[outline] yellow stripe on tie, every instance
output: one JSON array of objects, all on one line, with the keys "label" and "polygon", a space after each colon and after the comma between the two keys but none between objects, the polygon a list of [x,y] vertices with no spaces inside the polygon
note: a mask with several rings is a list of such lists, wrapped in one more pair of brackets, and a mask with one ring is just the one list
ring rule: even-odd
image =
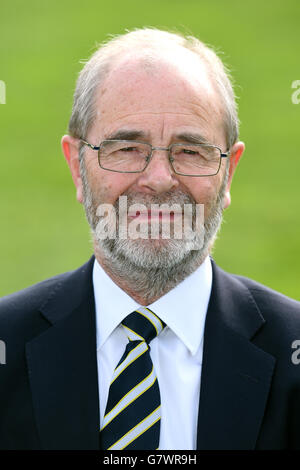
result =
[{"label": "yellow stripe on tie", "polygon": [[[121,450],[128,446],[129,444],[145,432],[158,421],[161,419],[160,412],[160,404],[155,410],[129,431],[117,441],[107,449],[109,450]],[[142,428],[141,430],[138,428]]]},{"label": "yellow stripe on tie", "polygon": [[136,435],[131,441],[127,442],[125,446],[121,449],[123,449],[129,445],[129,444],[135,440],[141,435],[143,434],[158,421],[162,418],[160,417],[161,416],[157,417],[157,419],[150,424],[147,428],[140,432],[140,434]]},{"label": "yellow stripe on tie", "polygon": [[124,324],[123,327],[130,332],[133,333],[133,338],[132,338],[128,336],[131,341],[135,340],[144,341],[145,339],[140,335],[133,330],[129,328],[129,327]]},{"label": "yellow stripe on tie", "polygon": [[164,327],[164,326],[161,320],[153,311],[146,307],[144,308],[149,312],[153,314],[159,323],[160,325],[162,331]]},{"label": "yellow stripe on tie", "polygon": [[153,326],[155,328],[156,334],[157,335],[160,333],[163,328],[163,326],[159,318],[150,310],[146,308],[139,308],[139,309],[135,311],[137,312],[146,318]]},{"label": "yellow stripe on tie", "polygon": [[[148,349],[148,348],[147,344],[143,341],[143,342],[137,345],[124,360],[115,370],[112,378],[111,383],[112,384],[123,371],[139,357],[143,355]],[[137,351],[135,350],[142,350],[132,358],[132,354]]]},{"label": "yellow stripe on tie", "polygon": [[[103,425],[101,431],[127,407],[149,389],[154,383],[157,379],[154,373],[153,366],[150,374],[128,392],[104,417]],[[144,383],[145,388],[142,388]]]}]

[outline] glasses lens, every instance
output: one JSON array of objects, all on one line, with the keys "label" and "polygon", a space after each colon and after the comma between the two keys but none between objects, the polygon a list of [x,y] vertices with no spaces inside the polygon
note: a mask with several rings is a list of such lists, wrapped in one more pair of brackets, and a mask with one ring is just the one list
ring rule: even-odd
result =
[{"label": "glasses lens", "polygon": [[175,171],[184,175],[203,176],[210,176],[215,174],[219,171],[221,159],[221,153],[219,149],[215,147],[207,145],[188,145],[174,144],[171,154],[173,161],[173,166]]},{"label": "glasses lens", "polygon": [[136,172],[143,171],[147,163],[147,158],[151,152],[151,147],[147,144],[130,141],[104,141],[101,145],[99,152],[99,164],[104,169],[123,172]]}]

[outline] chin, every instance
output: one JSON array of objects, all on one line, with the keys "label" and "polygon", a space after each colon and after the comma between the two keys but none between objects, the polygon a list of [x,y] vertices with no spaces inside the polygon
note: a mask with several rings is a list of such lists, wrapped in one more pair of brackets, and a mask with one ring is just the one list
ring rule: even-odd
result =
[{"label": "chin", "polygon": [[151,239],[143,240],[139,239],[137,240],[119,240],[116,244],[113,251],[115,256],[128,262],[137,267],[145,269],[171,268],[183,262],[191,252],[192,244],[181,240],[159,239],[155,240]]}]

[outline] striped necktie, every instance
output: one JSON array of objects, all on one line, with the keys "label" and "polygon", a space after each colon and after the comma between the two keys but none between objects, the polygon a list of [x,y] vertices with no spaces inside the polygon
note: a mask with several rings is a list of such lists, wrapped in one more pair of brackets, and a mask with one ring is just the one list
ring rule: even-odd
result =
[{"label": "striped necktie", "polygon": [[158,448],[160,432],[160,395],[158,383],[150,355],[150,341],[162,331],[165,325],[149,308],[141,307],[129,315],[122,322],[129,340],[124,353],[116,367],[111,381],[104,419],[100,434],[100,448],[110,450],[119,450],[123,449],[130,450],[153,450]]}]

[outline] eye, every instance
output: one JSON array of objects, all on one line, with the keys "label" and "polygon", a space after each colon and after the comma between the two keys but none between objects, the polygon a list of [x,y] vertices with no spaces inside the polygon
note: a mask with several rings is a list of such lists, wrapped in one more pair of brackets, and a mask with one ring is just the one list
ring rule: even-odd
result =
[{"label": "eye", "polygon": [[199,153],[198,151],[189,149],[187,148],[183,148],[182,151],[184,154],[193,155],[198,155]]},{"label": "eye", "polygon": [[138,147],[123,147],[125,148],[121,148],[120,151],[125,152],[130,152],[139,150],[136,148]]}]

